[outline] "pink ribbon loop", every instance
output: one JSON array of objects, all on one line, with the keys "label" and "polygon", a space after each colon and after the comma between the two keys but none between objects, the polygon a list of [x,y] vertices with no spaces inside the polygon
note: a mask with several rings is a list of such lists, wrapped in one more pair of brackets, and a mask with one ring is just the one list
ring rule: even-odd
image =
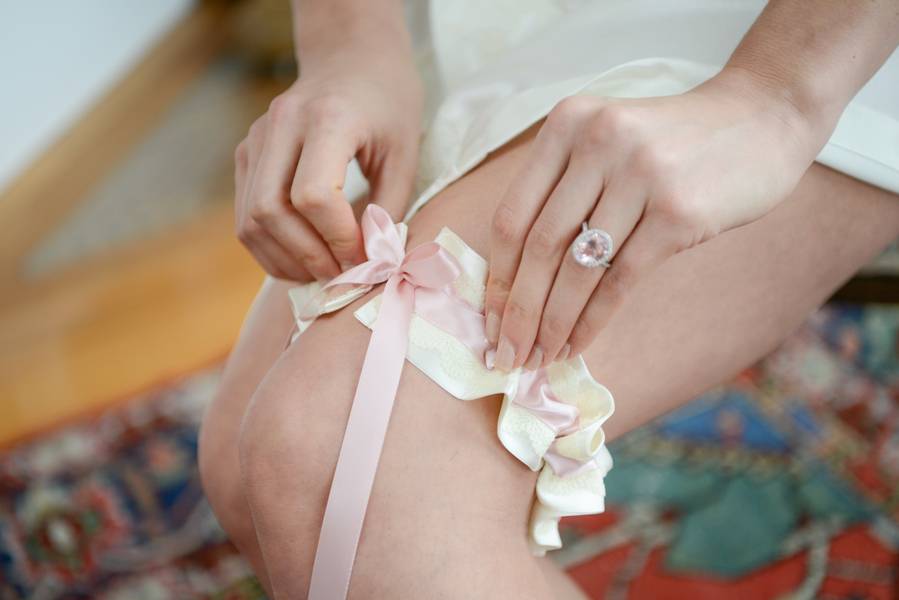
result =
[{"label": "pink ribbon loop", "polygon": [[559,401],[552,391],[545,367],[534,371],[521,371],[517,390],[512,402],[527,409],[554,430],[557,435],[563,435],[577,429],[578,417],[578,407]]}]

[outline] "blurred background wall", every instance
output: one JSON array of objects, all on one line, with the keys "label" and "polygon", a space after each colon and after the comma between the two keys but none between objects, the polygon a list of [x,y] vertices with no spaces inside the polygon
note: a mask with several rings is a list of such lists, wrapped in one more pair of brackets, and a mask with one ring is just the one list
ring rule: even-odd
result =
[{"label": "blurred background wall", "polygon": [[222,359],[236,335],[241,319],[263,275],[233,237],[233,150],[251,124],[295,77],[288,1],[169,0],[111,2],[92,0],[74,3],[61,1],[6,3],[0,8],[0,140],[0,222],[6,226],[0,241],[0,395],[5,415],[0,421],[0,443],[29,436],[55,424],[112,405],[124,397]]},{"label": "blurred background wall", "polygon": [[5,2],[0,29],[0,71],[5,91],[0,98],[0,137],[4,142],[0,147],[0,189],[4,188],[24,167],[60,136],[95,102],[118,81],[188,12],[195,0],[172,0],[107,2],[103,0],[84,0],[77,2]]}]

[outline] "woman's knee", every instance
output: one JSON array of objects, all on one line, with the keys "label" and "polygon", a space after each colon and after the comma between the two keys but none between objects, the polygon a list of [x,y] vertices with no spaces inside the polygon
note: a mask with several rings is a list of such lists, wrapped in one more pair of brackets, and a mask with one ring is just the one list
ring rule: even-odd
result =
[{"label": "woman's knee", "polygon": [[[279,359],[253,396],[242,422],[237,442],[240,478],[243,491],[255,514],[263,519],[287,500],[298,515],[314,505],[318,511],[322,503],[336,458],[352,392],[350,377],[341,377],[341,373],[355,373],[352,358],[344,364],[325,359],[329,354],[328,347],[313,343],[314,332],[310,330],[307,334],[309,338],[291,346]],[[305,351],[306,346],[319,347],[317,352]]]},{"label": "woman's knee", "polygon": [[314,431],[304,431],[304,422],[300,414],[299,403],[295,403],[294,411],[289,408],[291,392],[280,386],[268,385],[257,391],[245,417],[237,442],[239,465],[236,475],[240,478],[243,491],[251,504],[266,496],[286,482],[284,476],[287,472],[304,481],[310,482],[309,462],[317,461],[312,442]]},{"label": "woman's knee", "polygon": [[238,341],[225,367],[219,387],[203,418],[198,443],[198,459],[201,481],[207,496],[221,524],[236,543],[244,549],[250,544],[255,544],[255,535],[249,510],[242,488],[239,465],[238,441],[241,424],[253,393],[281,352],[292,322],[287,294],[290,283],[267,278],[262,286],[247,316]]},{"label": "woman's knee", "polygon": [[255,538],[251,517],[241,487],[237,450],[237,436],[221,423],[221,416],[212,414],[214,410],[214,404],[208,412],[201,426],[198,442],[198,464],[201,483],[207,498],[220,524],[239,547],[244,547],[246,542],[252,542]]}]

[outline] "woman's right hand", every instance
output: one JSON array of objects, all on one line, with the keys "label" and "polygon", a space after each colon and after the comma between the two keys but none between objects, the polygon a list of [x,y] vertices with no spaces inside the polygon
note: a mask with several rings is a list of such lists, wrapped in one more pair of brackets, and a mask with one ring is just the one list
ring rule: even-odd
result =
[{"label": "woman's right hand", "polygon": [[266,271],[274,277],[299,281],[330,278],[365,259],[360,229],[342,189],[348,164],[355,156],[371,187],[371,200],[387,209],[395,220],[401,217],[411,194],[416,165],[422,106],[422,90],[408,44],[401,39],[375,43],[345,43],[340,47],[302,54],[302,76],[288,89],[273,100],[267,112],[255,121],[235,152],[236,214],[236,235]]}]

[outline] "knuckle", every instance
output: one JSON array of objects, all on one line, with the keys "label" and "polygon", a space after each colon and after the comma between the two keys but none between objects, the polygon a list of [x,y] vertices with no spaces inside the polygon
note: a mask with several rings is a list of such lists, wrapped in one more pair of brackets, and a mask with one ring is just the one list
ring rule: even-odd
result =
[{"label": "knuckle", "polygon": [[263,122],[263,118],[259,118],[250,125],[245,141],[249,140],[256,139],[262,135],[264,129]]},{"label": "knuckle", "polygon": [[569,332],[570,324],[567,320],[557,315],[548,314],[542,319],[540,330],[540,337],[543,341],[545,346],[549,346],[558,343],[559,346]]},{"label": "knuckle", "polygon": [[651,207],[655,217],[660,219],[668,226],[680,231],[684,230],[693,231],[705,228],[704,219],[695,202],[687,195],[682,193],[670,184],[659,191]]},{"label": "knuckle", "polygon": [[593,107],[595,100],[585,96],[579,96],[575,95],[564,98],[557,103],[550,113],[550,116],[556,120],[569,124],[576,121]]},{"label": "knuckle", "polygon": [[506,245],[511,244],[520,239],[521,234],[516,213],[514,209],[509,204],[502,202],[497,207],[494,214],[491,226],[492,233],[496,241]]},{"label": "knuckle", "polygon": [[245,139],[239,143],[236,147],[234,151],[234,162],[236,166],[245,167],[248,161],[248,157],[247,140]]},{"label": "knuckle", "polygon": [[334,192],[321,186],[309,184],[305,184],[292,191],[291,196],[291,202],[299,211],[304,212],[317,211],[327,206],[333,198]]},{"label": "knuckle", "polygon": [[583,150],[590,150],[601,146],[606,143],[610,136],[603,121],[596,118],[587,123],[577,141],[577,148]]},{"label": "knuckle", "polygon": [[347,109],[346,102],[340,98],[333,95],[322,95],[309,101],[306,107],[308,114],[314,121],[331,122],[343,117],[347,114]]},{"label": "knuckle", "polygon": [[657,144],[648,143],[642,145],[635,151],[632,162],[632,167],[638,176],[645,177],[657,181],[668,181],[675,176],[675,158],[670,151],[666,150]]},{"label": "knuckle", "polygon": [[499,304],[500,309],[502,304],[506,299],[511,289],[512,282],[503,277],[493,275],[489,278],[487,289],[487,303],[494,307]]},{"label": "knuckle", "polygon": [[264,269],[268,274],[277,279],[291,279],[288,273],[279,267],[275,266],[269,267],[271,268]]},{"label": "knuckle", "polygon": [[325,240],[332,252],[338,255],[343,256],[349,255],[355,252],[357,243],[355,238],[350,236],[336,236],[332,237],[328,236]]},{"label": "knuckle", "polygon": [[485,309],[493,312],[499,315],[503,314],[505,306],[511,290],[511,282],[506,279],[501,277],[491,276],[488,281],[485,296]]},{"label": "knuckle", "polygon": [[254,202],[249,209],[249,215],[252,220],[258,224],[263,224],[276,217],[277,210],[274,204],[263,202]]},{"label": "knuckle", "polygon": [[331,262],[329,258],[322,252],[311,251],[307,249],[302,249],[298,252],[300,262],[309,272],[321,276],[332,276],[337,274],[335,270],[336,268]]},{"label": "knuckle", "polygon": [[284,123],[285,121],[293,119],[297,112],[297,102],[291,95],[285,94],[274,97],[269,106],[268,115],[270,120],[274,123]]},{"label": "knuckle", "polygon": [[319,271],[318,267],[321,266],[324,262],[323,258],[318,253],[311,251],[304,245],[298,245],[293,252],[293,254],[298,261],[305,267],[314,271]]},{"label": "knuckle", "polygon": [[526,250],[528,254],[537,258],[544,259],[551,258],[557,254],[561,245],[561,237],[556,229],[552,224],[541,221],[535,224],[528,236],[525,245]]},{"label": "knuckle", "polygon": [[563,99],[557,103],[549,113],[541,129],[546,131],[551,135],[557,135],[562,136],[568,134],[587,111],[589,99],[582,96],[571,96]]},{"label": "knuckle", "polygon": [[505,309],[505,314],[514,322],[520,325],[524,325],[529,323],[532,321],[533,311],[519,300],[515,298],[510,298],[507,303]]},{"label": "knuckle", "polygon": [[252,242],[257,233],[257,229],[246,222],[242,222],[237,224],[235,231],[236,236],[241,243],[246,246]]},{"label": "knuckle", "polygon": [[632,139],[637,124],[631,110],[626,107],[612,104],[604,106],[594,115],[583,129],[581,144],[591,148],[614,142],[619,142]]},{"label": "knuckle", "polygon": [[301,253],[297,259],[302,266],[311,273],[319,277],[328,275],[330,271],[321,259],[307,253]]}]

